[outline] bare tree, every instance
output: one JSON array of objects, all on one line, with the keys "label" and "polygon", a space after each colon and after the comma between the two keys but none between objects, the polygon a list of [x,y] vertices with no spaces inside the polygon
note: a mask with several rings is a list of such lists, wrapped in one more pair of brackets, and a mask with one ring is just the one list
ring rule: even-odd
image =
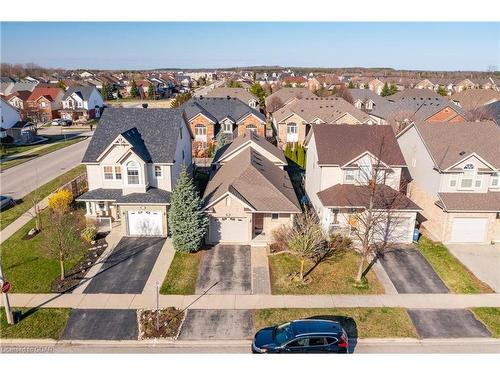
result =
[{"label": "bare tree", "polygon": [[351,94],[348,89],[344,86],[342,86],[338,88],[335,93],[334,96],[341,98],[345,100],[351,104],[354,104],[354,100]]},{"label": "bare tree", "polygon": [[491,120],[494,121],[496,120],[494,112],[489,108],[487,106],[481,105],[478,103],[474,105],[473,105],[471,109],[466,112],[464,118],[465,116],[466,121],[474,122],[485,121]]},{"label": "bare tree", "polygon": [[284,104],[282,100],[278,97],[274,96],[275,97],[272,97],[268,100],[266,108],[269,113],[272,113],[279,109],[283,107]]},{"label": "bare tree", "polygon": [[395,133],[396,134],[400,133],[404,129],[414,120],[415,111],[409,110],[400,109],[392,112],[388,115],[386,119],[387,123],[391,126]]}]

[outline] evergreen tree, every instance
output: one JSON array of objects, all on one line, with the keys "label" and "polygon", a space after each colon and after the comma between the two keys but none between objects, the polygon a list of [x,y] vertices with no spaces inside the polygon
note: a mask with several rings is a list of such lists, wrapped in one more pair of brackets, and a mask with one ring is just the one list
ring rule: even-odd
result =
[{"label": "evergreen tree", "polygon": [[132,80],[131,84],[130,95],[131,97],[135,98],[139,96],[139,91],[135,80]]},{"label": "evergreen tree", "polygon": [[65,91],[66,91],[67,88],[65,84],[62,80],[59,80],[57,84],[58,87]]},{"label": "evergreen tree", "polygon": [[305,167],[305,150],[303,146],[302,145],[298,145],[297,150],[297,163],[303,170]]},{"label": "evergreen tree", "polygon": [[290,143],[287,143],[285,149],[284,153],[286,158],[291,159],[292,155],[291,157],[291,148]]},{"label": "evergreen tree", "polygon": [[439,86],[437,92],[439,95],[443,96],[447,96],[447,91],[443,86]]},{"label": "evergreen tree", "polygon": [[348,85],[349,90],[350,89],[354,89],[355,87],[352,81],[350,81]]},{"label": "evergreen tree", "polygon": [[249,91],[258,98],[259,102],[259,104],[262,108],[265,104],[265,99],[267,95],[267,94],[260,84],[258,83],[256,83],[252,85]]},{"label": "evergreen tree", "polygon": [[390,87],[389,92],[390,90],[390,95],[392,95],[398,92],[397,86],[395,84],[391,84]]},{"label": "evergreen tree", "polygon": [[390,89],[387,83],[387,81],[384,85],[380,95],[383,97],[391,95]]},{"label": "evergreen tree", "polygon": [[155,99],[155,89],[152,83],[151,82],[148,86],[148,99],[153,100]]},{"label": "evergreen tree", "polygon": [[105,82],[102,84],[101,93],[103,100],[105,100],[109,99],[111,91],[111,88],[109,84]]},{"label": "evergreen tree", "polygon": [[181,173],[172,192],[171,203],[171,207],[169,211],[169,226],[175,250],[181,252],[194,252],[199,250],[208,227],[208,219],[202,209],[202,202],[197,192],[192,180],[188,175],[185,166],[183,165]]}]

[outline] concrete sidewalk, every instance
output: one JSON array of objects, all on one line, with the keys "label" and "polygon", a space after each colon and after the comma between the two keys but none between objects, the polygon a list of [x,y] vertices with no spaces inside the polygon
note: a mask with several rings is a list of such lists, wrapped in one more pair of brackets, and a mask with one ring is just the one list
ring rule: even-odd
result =
[{"label": "concrete sidewalk", "polygon": [[[500,307],[500,294],[403,294],[393,295],[386,294],[382,295],[207,295],[203,296],[195,295],[160,295],[160,308],[171,306],[182,309],[252,309],[275,308],[337,308],[360,307],[397,307],[408,308],[457,309],[473,307]],[[156,295],[152,293],[143,294],[9,294],[11,306],[20,307],[46,307],[104,309],[141,309],[156,308]]]}]

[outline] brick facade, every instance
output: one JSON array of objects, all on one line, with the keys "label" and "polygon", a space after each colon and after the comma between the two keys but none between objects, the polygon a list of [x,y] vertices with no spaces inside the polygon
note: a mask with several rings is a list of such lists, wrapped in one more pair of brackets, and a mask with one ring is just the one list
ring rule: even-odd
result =
[{"label": "brick facade", "polygon": [[244,134],[248,125],[254,125],[257,130],[257,134],[260,136],[265,137],[265,127],[266,127],[265,123],[262,123],[260,119],[253,115],[251,115],[246,118],[239,124],[238,125],[238,136],[240,136]]}]

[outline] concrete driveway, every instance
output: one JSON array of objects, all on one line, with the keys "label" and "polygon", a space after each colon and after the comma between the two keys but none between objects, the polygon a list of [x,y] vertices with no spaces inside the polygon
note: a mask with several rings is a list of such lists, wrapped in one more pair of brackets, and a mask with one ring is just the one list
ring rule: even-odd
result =
[{"label": "concrete driveway", "polygon": [[87,287],[85,288],[84,293],[92,294],[97,293],[131,294],[140,294],[143,290],[165,241],[165,238],[151,237],[126,237],[121,239],[109,256],[107,257],[98,273],[92,279]]},{"label": "concrete driveway", "polygon": [[500,243],[492,245],[450,244],[446,245],[452,254],[482,281],[487,284],[498,293],[500,290]]},{"label": "concrete driveway", "polygon": [[252,338],[253,334],[253,324],[252,315],[250,310],[198,310],[194,309],[187,311],[181,330],[179,337],[180,340],[239,340]]},{"label": "concrete driveway", "polygon": [[250,246],[242,245],[217,245],[205,251],[202,257],[196,287],[196,294],[202,294],[215,283],[218,282],[207,294],[251,294],[251,259]]},{"label": "concrete driveway", "polygon": [[71,313],[62,336],[63,340],[137,340],[138,336],[138,328],[136,310],[92,309],[73,309]]},{"label": "concrete driveway", "polygon": [[421,338],[454,338],[477,337],[490,337],[491,335],[485,326],[479,321],[475,317],[471,311],[463,309],[409,309],[408,312],[418,333]]},{"label": "concrete driveway", "polygon": [[398,293],[449,293],[448,289],[427,261],[418,250],[412,247],[410,248],[389,250],[384,252],[379,259],[386,272]]}]

